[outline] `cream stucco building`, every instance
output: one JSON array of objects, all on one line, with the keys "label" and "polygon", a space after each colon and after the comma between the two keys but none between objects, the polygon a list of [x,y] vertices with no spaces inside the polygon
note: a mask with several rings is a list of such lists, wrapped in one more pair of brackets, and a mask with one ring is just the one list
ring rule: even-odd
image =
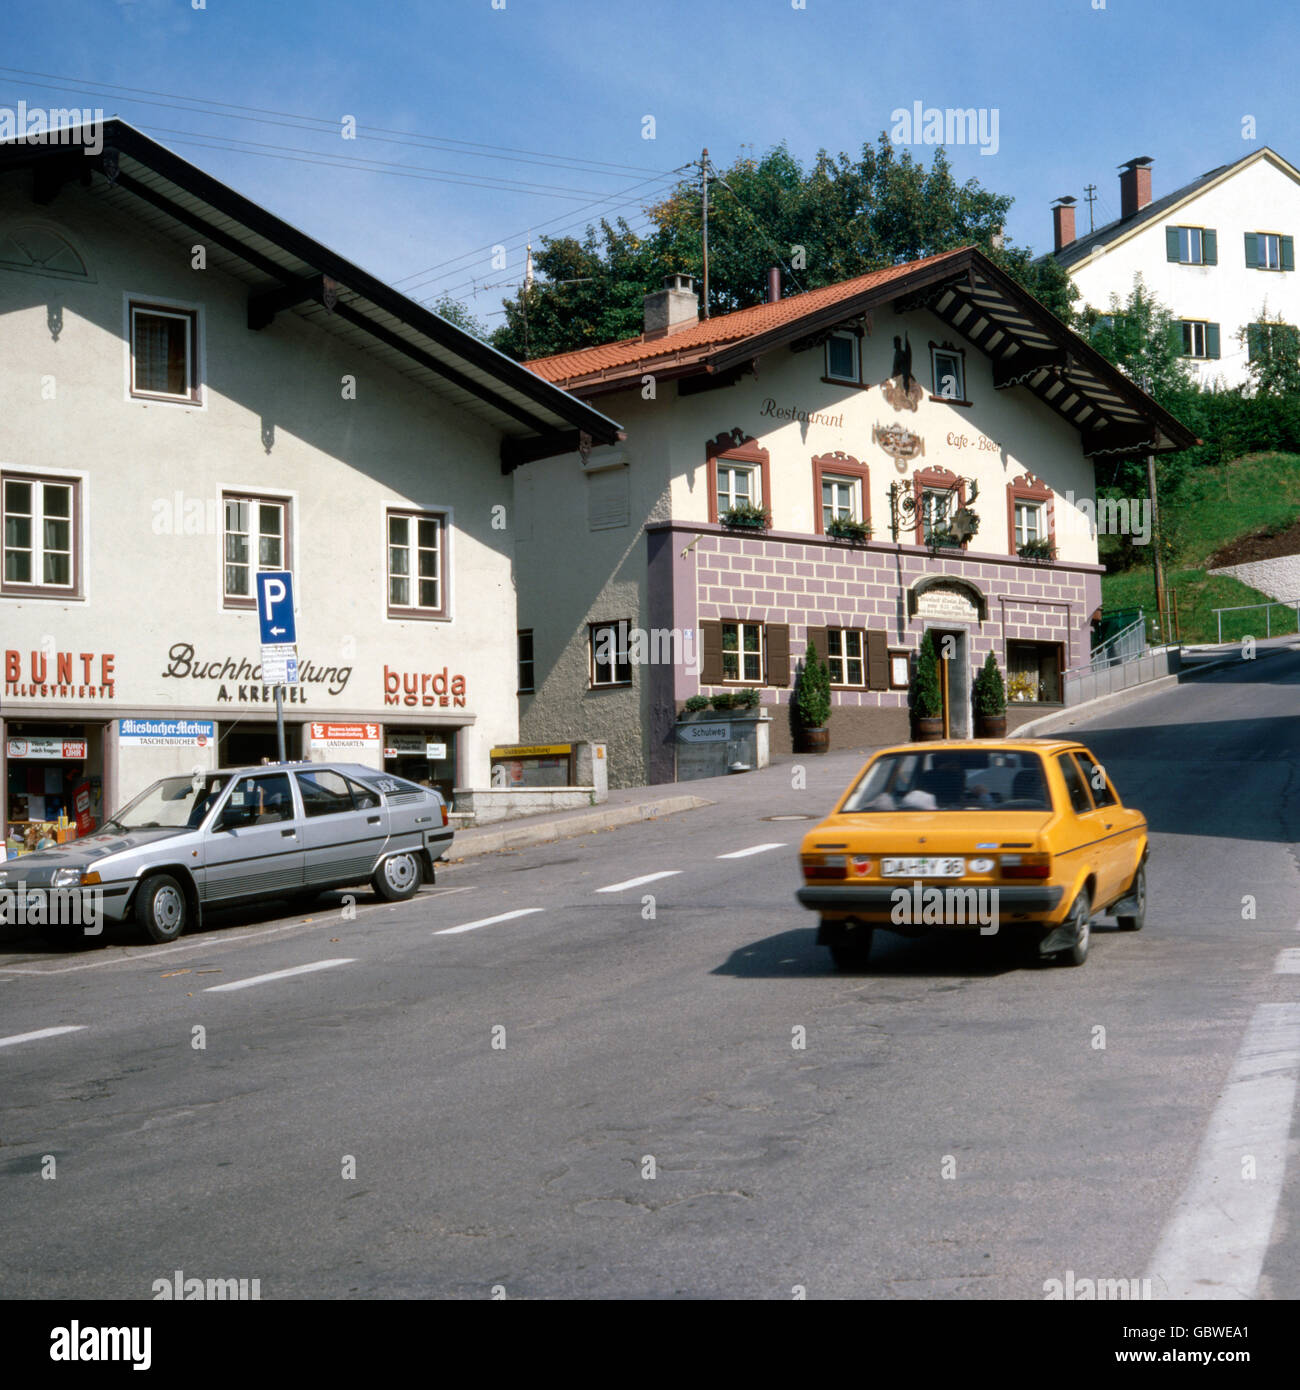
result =
[{"label": "cream stucco building", "polygon": [[976,251],[967,248],[704,321],[690,280],[677,276],[648,301],[642,337],[531,362],[532,370],[615,415],[627,430],[625,442],[529,463],[516,471],[521,639],[532,661],[521,679],[521,736],[532,742],[589,737],[609,744],[611,783],[666,782],[678,775],[676,719],[687,697],[755,686],[773,717],[773,748],[790,748],[790,689],[810,638],[834,668],[832,739],[840,747],[907,737],[906,684],[910,660],[925,629],[950,637],[950,726],[956,734],[971,730],[970,680],[987,653],[1030,685],[1032,698],[1014,707],[1013,724],[1061,698],[1063,672],[1087,663],[1102,574],[1091,519],[1095,457],[1188,446],[1191,435]]},{"label": "cream stucco building", "polygon": [[508,453],[572,448],[579,431],[606,444],[619,435],[608,419],[419,306],[121,122],[109,121],[101,150],[12,142],[0,147],[0,503],[3,507],[3,567],[0,571],[0,810],[11,831],[79,808],[97,821],[160,774],[276,756],[273,689],[262,680],[253,581],[258,569],[289,569],[296,587],[300,682],[286,692],[289,757],[343,756],[451,789],[489,784],[489,748],[517,739],[515,580]]}]

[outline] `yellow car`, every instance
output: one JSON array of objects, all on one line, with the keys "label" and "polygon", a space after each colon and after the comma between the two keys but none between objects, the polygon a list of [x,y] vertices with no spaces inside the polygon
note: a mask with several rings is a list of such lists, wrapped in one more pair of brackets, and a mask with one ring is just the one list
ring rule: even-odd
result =
[{"label": "yellow car", "polygon": [[1083,745],[1071,740],[1023,739],[908,743],[873,755],[831,814],[805,836],[800,850],[804,885],[796,895],[801,905],[821,915],[817,943],[828,946],[838,968],[853,968],[866,960],[875,928],[915,936],[939,926],[977,930],[988,936],[1007,929],[1029,938],[1038,954],[1078,966],[1087,958],[1092,917],[1111,912],[1122,930],[1140,931],[1145,918],[1148,827],[1143,814],[1122,804],[1102,766]]}]

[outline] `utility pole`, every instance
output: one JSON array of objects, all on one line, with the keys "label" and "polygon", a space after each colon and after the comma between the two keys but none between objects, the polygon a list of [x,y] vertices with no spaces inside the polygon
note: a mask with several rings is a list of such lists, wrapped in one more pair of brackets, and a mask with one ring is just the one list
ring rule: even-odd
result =
[{"label": "utility pole", "polygon": [[[1162,644],[1167,640],[1167,626],[1165,608],[1165,595],[1161,546],[1154,453],[1148,451],[1147,458],[1148,485],[1151,504],[1153,563],[1157,619]],[[1144,377],[1142,383],[1145,393],[1150,394],[1150,377]]]},{"label": "utility pole", "polygon": [[1090,223],[1089,230],[1090,234],[1094,229],[1094,222],[1093,205],[1096,200],[1096,194],[1097,186],[1094,184],[1085,185],[1086,200],[1089,206],[1089,219]]},{"label": "utility pole", "polygon": [[703,291],[703,317],[706,321],[709,317],[709,273],[708,250],[708,151],[706,146],[702,151],[701,166],[702,216]]}]

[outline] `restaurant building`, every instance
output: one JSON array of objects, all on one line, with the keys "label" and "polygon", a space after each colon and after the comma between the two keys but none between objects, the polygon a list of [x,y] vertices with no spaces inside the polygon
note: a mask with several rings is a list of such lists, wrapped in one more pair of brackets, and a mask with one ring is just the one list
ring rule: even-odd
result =
[{"label": "restaurant building", "polygon": [[299,680],[284,691],[288,757],[344,757],[451,790],[489,784],[491,747],[517,742],[515,582],[508,459],[575,448],[579,435],[612,444],[619,429],[605,416],[441,319],[122,122],[106,121],[101,149],[13,141],[0,145],[0,775],[2,821],[12,836],[66,817],[87,829],[160,775],[277,757],[274,690],[262,677],[254,579],[259,570],[290,570],[296,591]]},{"label": "restaurant building", "polygon": [[971,680],[990,651],[1018,695],[1008,708],[1011,728],[1061,702],[1065,672],[1089,663],[1092,620],[1102,606],[1094,507],[1096,461],[1190,446],[1191,434],[977,250],[968,247],[787,297],[774,271],[764,304],[705,320],[692,281],[676,275],[647,300],[643,335],[528,363],[539,376],[618,416],[627,439],[538,462],[516,472],[522,738],[602,739],[609,747],[611,786],[679,777],[679,717],[687,698],[757,687],[775,751],[791,749],[791,689],[810,640],[832,666],[831,746],[856,747],[908,738],[908,673],[923,632],[945,639],[949,729],[958,736],[972,732]]}]

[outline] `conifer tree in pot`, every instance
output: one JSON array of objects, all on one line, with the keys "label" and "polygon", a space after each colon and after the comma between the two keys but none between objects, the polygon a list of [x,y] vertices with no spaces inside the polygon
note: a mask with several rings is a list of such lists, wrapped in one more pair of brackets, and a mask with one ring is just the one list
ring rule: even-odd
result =
[{"label": "conifer tree in pot", "polygon": [[810,640],[803,665],[796,679],[794,699],[800,748],[802,752],[825,753],[829,746],[829,731],[827,726],[831,711],[831,675],[828,663],[819,658],[814,641]]},{"label": "conifer tree in pot", "polygon": [[973,684],[973,697],[977,726],[976,731],[978,737],[1005,738],[1007,729],[1005,686],[994,656],[990,651]]},{"label": "conifer tree in pot", "polygon": [[931,633],[927,631],[923,634],[909,685],[909,709],[911,713],[914,740],[929,741],[941,739],[943,731],[942,710],[942,696],[940,687],[937,658]]}]

